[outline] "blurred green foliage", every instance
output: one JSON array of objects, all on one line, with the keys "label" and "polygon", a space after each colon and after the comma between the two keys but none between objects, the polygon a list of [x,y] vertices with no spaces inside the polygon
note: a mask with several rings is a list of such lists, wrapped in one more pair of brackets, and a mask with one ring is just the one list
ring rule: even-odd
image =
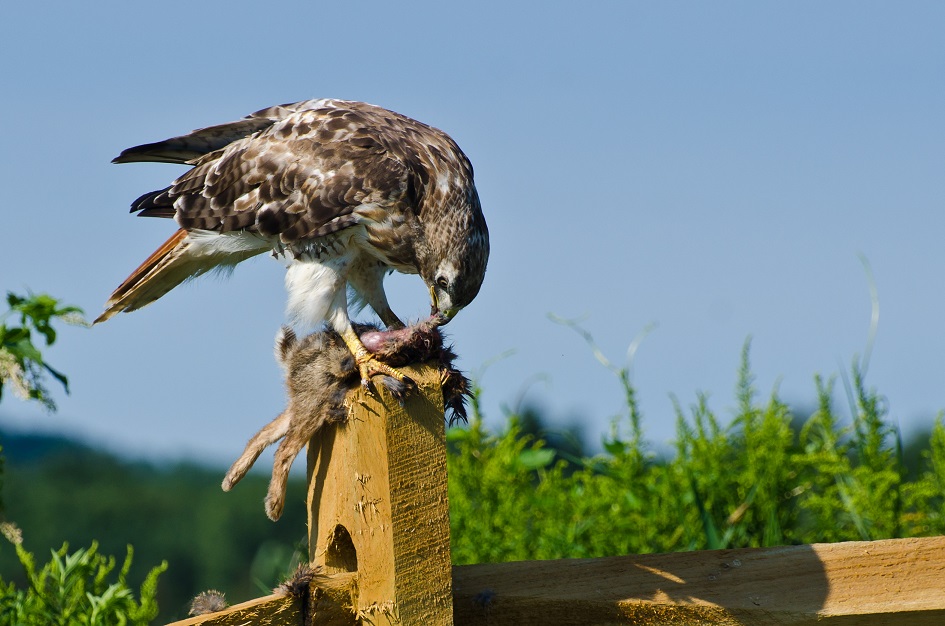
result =
[{"label": "blurred green foliage", "polygon": [[108,580],[116,565],[115,558],[98,554],[96,542],[87,549],[80,549],[70,554],[66,544],[52,553],[50,561],[38,570],[35,564],[35,556],[23,547],[21,537],[8,523],[3,532],[15,547],[16,553],[27,579],[24,589],[18,589],[14,583],[5,583],[0,579],[0,623],[21,626],[70,626],[76,624],[92,626],[134,625],[145,626],[157,615],[156,593],[158,577],[167,567],[167,562],[150,570],[141,586],[138,601],[126,582],[126,577],[131,566],[133,551],[128,545],[125,559],[114,583]]},{"label": "blurred green foliage", "polygon": [[[519,415],[512,414],[504,431],[495,435],[484,428],[479,405],[473,402],[470,427],[449,430],[449,468],[453,561],[458,564],[529,559],[548,559],[917,536],[945,534],[945,423],[940,416],[933,428],[929,446],[920,451],[918,476],[911,478],[906,471],[899,434],[889,423],[882,396],[866,386],[859,365],[854,365],[849,385],[852,420],[844,426],[833,405],[833,382],[814,379],[820,405],[798,429],[790,411],[775,392],[760,402],[754,388],[746,343],[736,386],[737,406],[735,417],[724,426],[703,395],[686,411],[676,402],[677,433],[675,455],[665,459],[653,453],[642,437],[640,414],[625,369],[613,369],[627,392],[626,414],[613,428],[602,455],[568,462],[537,437],[523,434]],[[630,433],[618,434],[622,425]]]},{"label": "blurred green foliage", "polygon": [[[56,299],[46,294],[29,294],[25,297],[7,291],[6,300],[9,308],[0,317],[0,400],[2,400],[4,387],[12,388],[13,393],[22,399],[36,401],[50,411],[55,411],[56,406],[44,384],[45,375],[49,374],[63,385],[68,394],[68,381],[65,375],[54,368],[45,361],[42,353],[34,342],[34,333],[38,333],[44,340],[47,348],[55,343],[57,335],[52,323],[57,320],[72,324],[85,325],[82,311],[79,307],[63,305]],[[0,453],[0,522],[3,511],[2,491],[4,462]]]},{"label": "blurred green foliage", "polygon": [[[91,626],[121,624],[146,625],[157,615],[156,593],[158,576],[168,567],[166,562],[147,573],[140,589],[140,600],[136,600],[126,581],[132,562],[133,548],[128,544],[125,559],[114,583],[108,580],[117,563],[114,558],[101,555],[96,542],[69,554],[67,544],[51,552],[50,561],[37,568],[35,556],[23,546],[21,528],[0,518],[0,531],[14,547],[18,562],[21,584],[0,576],[0,623],[28,626],[87,624]],[[47,373],[68,389],[67,377],[47,363],[34,341],[34,332],[42,337],[47,347],[54,344],[57,336],[52,324],[56,320],[85,325],[80,308],[62,305],[54,298],[45,294],[23,296],[7,293],[9,310],[0,317],[0,397],[6,384],[22,399],[36,401],[52,412],[57,408],[43,382]],[[3,468],[0,457],[0,475]]]},{"label": "blurred green foliage", "polygon": [[[301,507],[286,512],[284,525],[274,528],[261,512],[267,479],[257,475],[248,476],[235,494],[226,495],[219,488],[221,473],[191,464],[160,468],[122,460],[62,438],[6,436],[2,438],[10,458],[10,472],[1,486],[9,504],[4,517],[16,521],[17,526],[0,516],[0,526],[16,548],[0,547],[0,624],[148,623],[158,612],[155,596],[158,575],[169,566],[171,574],[160,579],[161,620],[184,618],[191,596],[217,582],[237,597],[248,599],[272,589],[304,551],[305,514]],[[0,391],[5,386],[26,401],[37,401],[50,411],[57,409],[44,383],[48,374],[68,389],[67,377],[47,363],[39,345],[52,346],[57,337],[53,322],[85,324],[81,311],[44,294],[23,296],[7,293],[8,311],[0,316]],[[98,554],[99,541],[108,554],[129,550],[116,582],[105,583],[115,561]],[[51,552],[51,559],[40,568],[26,546]],[[168,563],[151,569],[130,560],[132,542],[145,563]],[[289,487],[289,498],[303,499],[304,487],[297,479]],[[125,578],[141,583],[140,603],[136,602]],[[89,546],[70,554],[62,541]]]},{"label": "blurred green foliage", "polygon": [[[107,554],[122,554],[128,544],[134,544],[135,560],[128,573],[129,585],[141,585],[153,565],[167,561],[168,569],[158,584],[159,623],[186,618],[190,600],[199,592],[213,587],[224,591],[231,602],[238,602],[268,594],[307,552],[306,537],[305,486],[300,478],[290,480],[284,517],[275,525],[264,515],[263,502],[268,484],[268,475],[252,472],[232,491],[226,494],[219,488],[224,471],[190,463],[155,465],[121,459],[63,438],[5,433],[8,469],[5,491],[8,516],[23,529],[23,545],[38,554],[46,554],[66,541],[71,545],[91,546],[96,541]],[[22,568],[10,551],[0,544],[0,578],[23,587],[27,584]]]}]

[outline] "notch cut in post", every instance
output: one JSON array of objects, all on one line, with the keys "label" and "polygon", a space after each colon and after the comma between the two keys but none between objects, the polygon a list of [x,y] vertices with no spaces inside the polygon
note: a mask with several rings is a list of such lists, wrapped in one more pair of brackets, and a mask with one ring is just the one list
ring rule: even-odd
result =
[{"label": "notch cut in post", "polygon": [[324,429],[310,441],[308,451],[308,493],[310,562],[324,567],[327,573],[357,570],[357,594],[353,599],[357,613],[375,624],[451,625],[453,616],[444,409],[439,370],[434,364],[402,368],[419,386],[408,395],[403,408],[381,387],[375,393],[358,388],[347,395],[349,413],[347,422]]}]

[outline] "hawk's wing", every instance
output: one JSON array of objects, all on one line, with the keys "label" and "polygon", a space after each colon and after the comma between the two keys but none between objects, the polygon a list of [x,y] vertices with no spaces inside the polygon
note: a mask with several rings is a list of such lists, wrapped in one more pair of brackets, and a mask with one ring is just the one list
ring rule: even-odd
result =
[{"label": "hawk's wing", "polygon": [[223,148],[229,144],[265,129],[296,111],[317,107],[325,100],[310,100],[302,102],[269,107],[253,113],[240,120],[210,127],[195,130],[188,134],[159,142],[146,144],[126,149],[111,162],[115,163],[146,162],[160,162],[180,164],[187,164],[203,155]]},{"label": "hawk's wing", "polygon": [[[195,167],[176,180],[170,187],[142,196],[131,207],[142,216],[174,217],[184,230],[204,230],[217,232],[246,231],[269,237],[278,235],[283,243],[293,243],[335,232],[359,221],[355,210],[363,205],[402,209],[417,204],[417,191],[423,183],[410,163],[396,125],[385,125],[377,110],[335,105],[333,101],[315,101],[305,108],[295,105],[276,107],[237,122],[203,130],[147,147],[147,155],[190,157],[199,149],[215,146],[229,137],[265,123],[265,127],[188,160]],[[286,114],[282,119],[272,120],[273,111]]]},{"label": "hawk's wing", "polygon": [[[156,161],[193,164],[192,168],[167,188],[140,196],[131,207],[142,216],[174,217],[181,228],[113,293],[99,322],[121,311],[129,311],[145,306],[185,280],[219,266],[232,265],[271,248],[277,238],[286,244],[295,244],[335,232],[364,220],[376,223],[393,219],[396,215],[417,206],[418,198],[427,177],[410,146],[416,143],[416,130],[433,130],[403,116],[369,105],[328,100],[319,100],[268,108],[236,122],[198,130],[191,134],[125,150],[115,162]],[[221,236],[209,244],[213,234]]]}]

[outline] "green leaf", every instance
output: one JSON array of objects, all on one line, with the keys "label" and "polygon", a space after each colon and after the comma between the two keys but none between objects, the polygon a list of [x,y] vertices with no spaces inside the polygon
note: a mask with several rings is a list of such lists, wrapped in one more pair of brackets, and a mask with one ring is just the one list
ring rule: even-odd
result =
[{"label": "green leaf", "polygon": [[460,427],[451,427],[446,430],[446,440],[449,442],[458,442],[467,440],[470,436],[470,432],[468,429]]},{"label": "green leaf", "polygon": [[619,439],[608,439],[603,441],[603,446],[606,452],[611,455],[614,456],[625,454],[629,447],[628,443]]},{"label": "green leaf", "polygon": [[697,507],[705,536],[707,549],[722,549],[726,547],[727,542],[720,537],[718,528],[714,520],[708,510],[700,494],[694,477],[690,477],[690,486],[694,501]]},{"label": "green leaf", "polygon": [[27,361],[33,361],[38,365],[42,365],[43,361],[41,352],[36,348],[28,338],[23,338],[18,341],[9,348],[10,352],[16,356],[20,362]]},{"label": "green leaf", "polygon": [[68,380],[66,376],[60,372],[56,370],[51,366],[43,362],[43,368],[51,374],[55,379],[61,383],[65,391],[68,395],[70,393],[69,389]]},{"label": "green leaf", "polygon": [[525,450],[520,453],[518,459],[520,466],[527,470],[537,470],[548,466],[554,459],[555,455],[555,451],[551,449],[535,448]]}]

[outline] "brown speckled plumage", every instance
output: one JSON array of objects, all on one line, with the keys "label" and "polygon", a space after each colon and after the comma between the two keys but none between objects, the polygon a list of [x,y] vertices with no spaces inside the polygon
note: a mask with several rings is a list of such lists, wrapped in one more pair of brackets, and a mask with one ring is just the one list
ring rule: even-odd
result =
[{"label": "brown speckled plumage", "polygon": [[435,306],[451,315],[471,302],[481,288],[489,253],[488,232],[473,180],[473,166],[454,141],[442,131],[392,111],[364,103],[324,99],[267,108],[235,122],[198,130],[183,136],[127,149],[114,162],[158,161],[194,166],[166,188],[140,196],[131,206],[141,216],[173,218],[181,229],[114,292],[97,322],[145,306],[185,280],[221,266],[226,267],[266,251],[285,257],[291,267],[299,262],[321,264],[327,271],[303,275],[304,280],[287,280],[293,308],[304,321],[314,325],[327,319],[340,334],[351,329],[343,291],[350,285],[363,302],[373,307],[388,326],[400,326],[383,293],[383,276],[390,270],[419,274],[432,292]]}]

